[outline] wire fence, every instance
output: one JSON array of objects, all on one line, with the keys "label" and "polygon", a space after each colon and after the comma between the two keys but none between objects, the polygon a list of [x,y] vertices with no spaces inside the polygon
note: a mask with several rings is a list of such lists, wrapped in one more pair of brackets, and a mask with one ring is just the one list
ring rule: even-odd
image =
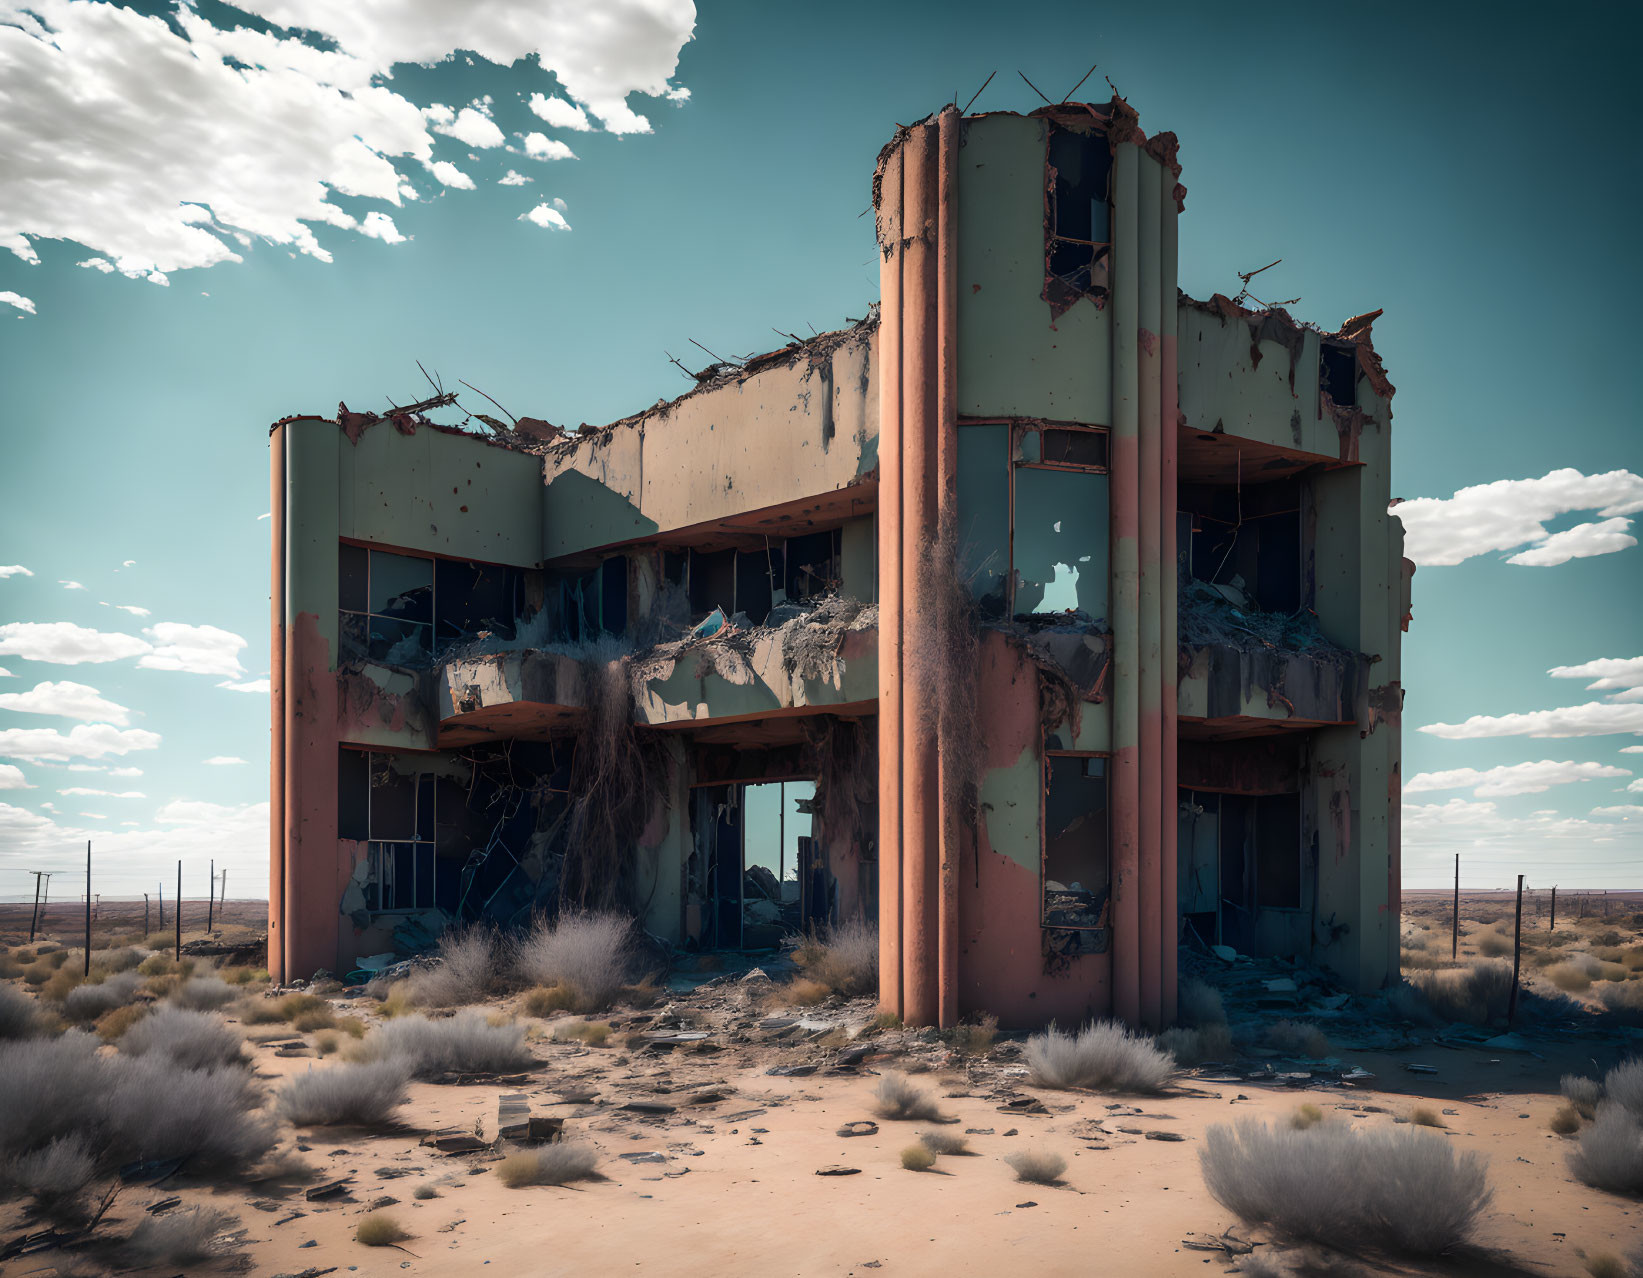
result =
[{"label": "wire fence", "polygon": [[230,927],[260,929],[266,925],[268,902],[261,900],[217,900],[200,897],[184,897],[180,907],[172,895],[148,894],[93,894],[88,908],[84,892],[59,896],[43,892],[38,902],[32,893],[0,895],[0,937],[10,943],[32,938],[82,945],[89,926],[94,948],[111,944],[131,944],[145,941],[157,947],[173,945],[179,930],[186,939]]}]

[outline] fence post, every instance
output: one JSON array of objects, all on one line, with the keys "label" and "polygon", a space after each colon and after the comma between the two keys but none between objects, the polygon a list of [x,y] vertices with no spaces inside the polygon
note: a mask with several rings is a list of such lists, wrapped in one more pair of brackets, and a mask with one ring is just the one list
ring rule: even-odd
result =
[{"label": "fence post", "polygon": [[1513,967],[1513,979],[1508,1012],[1508,1029],[1512,1025],[1518,1000],[1521,951],[1522,907],[1522,899],[1524,876],[1520,873],[1517,877],[1516,908],[1516,916],[1514,936]]},{"label": "fence post", "polygon": [[1452,922],[1452,961],[1458,956],[1458,909],[1460,874],[1460,858],[1458,852],[1455,856],[1453,907]]},{"label": "fence post", "polygon": [[43,872],[33,871],[36,878],[36,890],[34,908],[31,918],[31,924],[29,938],[29,944],[33,944],[36,933],[36,927],[39,914],[40,892]]},{"label": "fence post", "polygon": [[180,953],[182,922],[182,863],[180,859],[177,864],[177,889],[175,911],[175,957],[180,963]]},{"label": "fence post", "polygon": [[208,892],[208,914],[207,933],[213,929],[216,879],[213,858],[209,863],[210,878]]},{"label": "fence post", "polygon": [[89,839],[87,843],[86,864],[85,929],[84,975],[89,977],[91,962],[92,910],[92,870],[91,865],[92,845]]},{"label": "fence post", "polygon": [[1551,890],[1550,918],[1549,931],[1555,931],[1556,919],[1556,910],[1557,888],[1555,885]]},{"label": "fence post", "polygon": [[150,933],[150,894],[144,892],[145,905],[144,928],[144,937],[147,938]]}]

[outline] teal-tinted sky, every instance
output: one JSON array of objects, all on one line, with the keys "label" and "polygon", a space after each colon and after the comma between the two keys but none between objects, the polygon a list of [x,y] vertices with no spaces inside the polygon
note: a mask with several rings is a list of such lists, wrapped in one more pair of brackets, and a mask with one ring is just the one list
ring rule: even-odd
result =
[{"label": "teal-tinted sky", "polygon": [[[1633,518],[1642,501],[1638,436],[1632,296],[1640,280],[1635,10],[1598,5],[1548,21],[1542,8],[1268,11],[1184,3],[1164,15],[1136,5],[702,5],[688,43],[689,7],[612,2],[614,44],[537,4],[480,4],[461,20],[404,0],[331,8],[313,0],[263,0],[253,6],[278,21],[328,26],[330,62],[315,70],[269,25],[207,2],[187,18],[196,53],[231,56],[197,90],[166,58],[195,56],[177,35],[127,22],[111,5],[51,0],[0,31],[0,246],[0,343],[0,564],[27,568],[0,580],[0,637],[0,832],[0,896],[28,890],[22,869],[73,863],[89,830],[106,852],[106,891],[140,891],[183,854],[203,887],[206,856],[230,867],[232,894],[264,891],[267,698],[249,685],[267,672],[267,424],[281,415],[403,402],[423,392],[415,362],[483,388],[514,412],[566,423],[610,420],[689,385],[663,355],[742,354],[861,315],[878,294],[868,190],[876,152],[895,128],[996,77],[975,108],[1029,110],[1039,103],[1016,70],[1058,99],[1098,60],[1083,96],[1104,98],[1108,74],[1152,129],[1178,132],[1187,188],[1179,282],[1191,294],[1238,291],[1236,274],[1280,257],[1263,290],[1323,326],[1383,306],[1374,339],[1397,386],[1393,490],[1405,498],[1449,498],[1468,485],[1527,480],[1426,510],[1428,554],[1465,560],[1420,569],[1406,654],[1405,777],[1536,764],[1507,774],[1431,778],[1406,801],[1406,882],[1437,885],[1460,850],[1476,884],[1629,885],[1643,877],[1642,811],[1643,650]],[[389,195],[369,157],[327,161],[323,148],[357,134],[395,157],[415,201],[333,195],[333,224],[306,222],[330,263],[284,243],[316,176]],[[173,224],[178,199],[208,203],[239,261],[189,268],[199,242]],[[459,139],[434,132],[409,108],[478,102]],[[588,103],[586,131],[531,113],[535,93]],[[92,717],[29,712],[4,699],[63,681],[86,687],[127,717],[61,687],[23,700]],[[1475,723],[1453,738],[1418,728],[1583,705],[1553,721]],[[71,650],[72,633],[27,628],[60,622],[100,632]],[[273,35],[262,46],[220,36],[240,25]],[[487,50],[420,67],[471,41]],[[1609,661],[1582,679],[1547,671]],[[76,265],[99,257],[140,277]]]}]

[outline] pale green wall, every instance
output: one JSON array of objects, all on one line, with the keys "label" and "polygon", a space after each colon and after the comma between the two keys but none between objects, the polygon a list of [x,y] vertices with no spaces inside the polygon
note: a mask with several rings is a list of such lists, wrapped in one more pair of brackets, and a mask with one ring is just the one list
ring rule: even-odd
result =
[{"label": "pale green wall", "polygon": [[960,414],[976,416],[1027,416],[1110,425],[1111,335],[1110,312],[1083,298],[1056,321],[1041,295],[1044,278],[1044,181],[1048,125],[1041,119],[994,114],[964,121],[959,152],[957,191],[958,404]]},{"label": "pale green wall", "polygon": [[339,446],[347,443],[335,423],[317,420],[296,420],[281,427],[286,443],[286,621],[293,626],[302,612],[316,615],[318,632],[328,645],[331,668],[335,669],[338,629]]}]

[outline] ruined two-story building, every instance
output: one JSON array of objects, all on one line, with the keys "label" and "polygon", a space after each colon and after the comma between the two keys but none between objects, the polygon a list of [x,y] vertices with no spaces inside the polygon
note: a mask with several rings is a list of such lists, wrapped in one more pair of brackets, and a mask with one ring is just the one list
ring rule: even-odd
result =
[{"label": "ruined two-story building", "polygon": [[1146,135],[1124,101],[964,117],[951,108],[895,135],[873,174],[882,298],[855,326],[701,372],[695,390],[609,425],[566,432],[533,418],[470,429],[432,423],[427,408],[284,419],[273,427],[273,740],[270,965],[283,978],[352,967],[361,956],[420,948],[453,922],[517,923],[544,908],[615,906],[635,911],[652,934],[681,949],[751,949],[848,918],[877,924],[882,1006],[918,1024],[992,1011],[1011,1027],[1111,1014],[1152,1027],[1173,1021],[1178,945],[1297,956],[1368,990],[1397,971],[1401,649],[1412,570],[1389,512],[1390,384],[1370,344],[1371,314],[1327,332],[1275,310],[1177,290],[1177,223],[1184,197],[1173,134]]}]

